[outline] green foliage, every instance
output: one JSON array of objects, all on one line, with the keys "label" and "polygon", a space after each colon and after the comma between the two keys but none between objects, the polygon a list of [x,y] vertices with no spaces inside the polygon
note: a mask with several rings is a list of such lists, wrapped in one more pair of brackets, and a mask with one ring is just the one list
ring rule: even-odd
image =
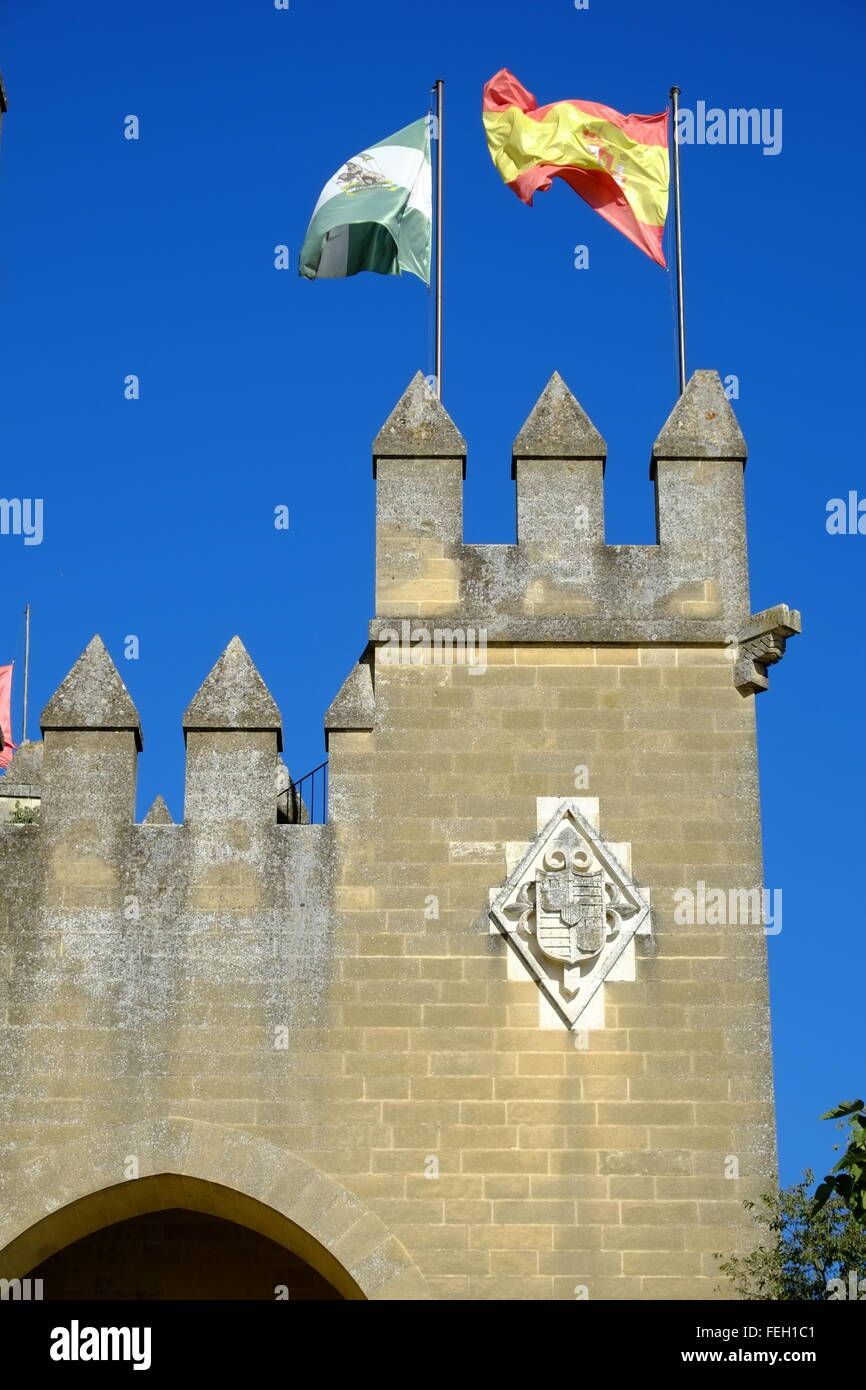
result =
[{"label": "green foliage", "polygon": [[719,1265],[737,1297],[746,1300],[826,1301],[829,1297],[828,1286],[833,1279],[847,1280],[853,1271],[859,1279],[866,1278],[866,1231],[854,1219],[844,1200],[833,1190],[817,1209],[809,1190],[814,1180],[814,1174],[806,1169],[802,1181],[786,1189],[767,1193],[757,1202],[745,1202],[745,1208],[752,1212],[761,1234],[759,1246],[749,1254],[732,1257]]},{"label": "green foliage", "polygon": [[[814,1201],[814,1208],[816,1212],[821,1210],[834,1194],[846,1204],[853,1218],[862,1228],[866,1229],[866,1112],[862,1098],[842,1103],[822,1116],[821,1119],[834,1119],[846,1121],[849,1130],[847,1148],[840,1159],[816,1190]],[[841,1145],[835,1145],[837,1152]],[[837,1128],[845,1128],[840,1123]]]},{"label": "green foliage", "polygon": [[22,806],[21,802],[16,800],[14,808],[10,819],[10,823],[15,824],[27,824],[38,823],[40,818],[40,807],[36,806],[30,807],[26,806]]}]

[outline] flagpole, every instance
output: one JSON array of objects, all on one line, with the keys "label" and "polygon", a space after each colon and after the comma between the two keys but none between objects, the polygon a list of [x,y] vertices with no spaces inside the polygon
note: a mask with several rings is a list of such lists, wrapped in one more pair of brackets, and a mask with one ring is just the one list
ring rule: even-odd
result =
[{"label": "flagpole", "polygon": [[27,742],[27,723],[29,680],[30,630],[30,606],[28,602],[25,606],[24,614],[25,624],[24,667],[23,692],[22,743]]},{"label": "flagpole", "polygon": [[436,245],[435,268],[436,281],[435,300],[435,330],[434,369],[437,397],[442,400],[442,358],[443,336],[442,332],[443,249],[443,126],[444,100],[444,81],[440,79],[435,82],[436,104],[437,167],[436,180]]},{"label": "flagpole", "polygon": [[686,385],[685,331],[683,285],[682,240],[680,182],[679,144],[677,136],[680,88],[673,85],[669,94],[672,101],[673,127],[672,139],[673,143],[672,163],[673,169],[675,252],[677,295],[679,395],[684,393]]}]

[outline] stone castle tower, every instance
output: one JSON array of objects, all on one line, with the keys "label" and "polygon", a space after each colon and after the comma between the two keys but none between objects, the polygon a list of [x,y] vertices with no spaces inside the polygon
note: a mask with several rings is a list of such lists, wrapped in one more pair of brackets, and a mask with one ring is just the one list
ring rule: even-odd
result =
[{"label": "stone castle tower", "polygon": [[0,1110],[0,1277],[43,1279],[44,1296],[438,1299],[659,1299],[724,1297],[716,1259],[751,1242],[742,1203],[774,1182],[775,1152],[765,948],[754,700],[800,619],[785,606],[750,615],[743,499],[744,440],[715,372],[696,372],[653,447],[659,543],[645,546],[604,545],[604,440],[556,375],[513,444],[519,536],[515,545],[464,545],[461,534],[465,441],[419,375],[375,439],[377,588],[368,646],[324,718],[331,767],[329,823],[310,824],[296,798],[279,801],[281,714],[238,638],[233,639],[185,711],[186,785],[183,824],[173,824],[160,799],[141,825],[134,818],[139,714],[99,639],[95,637],[42,713],[44,744],[24,746],[1,783],[2,804],[39,819],[0,825],[0,1017],[3,1023]]}]

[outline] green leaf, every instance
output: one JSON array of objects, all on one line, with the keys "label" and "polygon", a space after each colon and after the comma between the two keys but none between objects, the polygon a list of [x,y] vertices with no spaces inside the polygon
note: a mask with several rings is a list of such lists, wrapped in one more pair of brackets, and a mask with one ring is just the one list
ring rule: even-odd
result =
[{"label": "green leaf", "polygon": [[861,1098],[853,1101],[843,1103],[821,1116],[821,1120],[830,1119],[841,1118],[861,1109],[864,1107],[864,1102]]},{"label": "green leaf", "polygon": [[813,1202],[812,1211],[817,1212],[824,1206],[834,1191],[834,1183],[828,1176],[818,1187],[814,1195]]}]

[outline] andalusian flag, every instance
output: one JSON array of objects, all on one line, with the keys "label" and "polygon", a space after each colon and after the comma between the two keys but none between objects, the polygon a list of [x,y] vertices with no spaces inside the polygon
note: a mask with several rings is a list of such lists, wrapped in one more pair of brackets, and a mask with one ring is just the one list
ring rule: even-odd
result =
[{"label": "andalusian flag", "polygon": [[652,115],[626,115],[594,102],[566,100],[538,108],[535,97],[505,68],[486,83],[483,101],[483,119],[491,156],[502,177],[522,201],[531,206],[534,192],[550,189],[553,177],[563,178],[585,201],[663,267],[662,238],[668,203],[669,167],[667,111]]},{"label": "andalusian flag", "polygon": [[300,274],[306,278],[343,278],[364,271],[398,275],[407,270],[430,284],[432,201],[429,119],[425,117],[350,159],[325,185],[310,221],[300,258]]}]

